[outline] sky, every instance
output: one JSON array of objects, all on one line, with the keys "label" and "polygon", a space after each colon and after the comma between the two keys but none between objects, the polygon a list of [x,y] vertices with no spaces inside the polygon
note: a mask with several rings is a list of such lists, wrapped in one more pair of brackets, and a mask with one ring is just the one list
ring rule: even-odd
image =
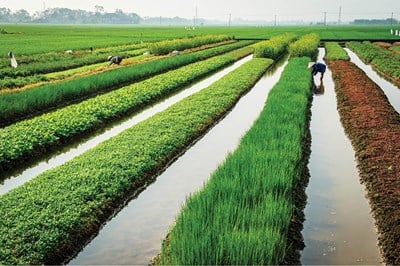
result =
[{"label": "sky", "polygon": [[232,19],[239,18],[250,20],[261,20],[270,21],[275,20],[275,15],[278,21],[298,20],[309,21],[323,21],[326,13],[326,17],[327,21],[338,21],[340,13],[341,15],[341,21],[348,21],[359,18],[377,19],[386,18],[391,18],[393,11],[393,18],[400,20],[400,0],[288,0],[182,0],[172,0],[168,1],[162,0],[46,0],[0,0],[0,8],[4,7],[15,11],[19,9],[24,9],[32,14],[37,11],[41,11],[45,8],[52,8],[61,7],[94,11],[96,5],[103,6],[106,12],[113,12],[117,9],[121,9],[126,13],[135,13],[142,17],[179,17],[192,19],[196,17],[196,11],[198,18],[228,20],[231,15]]}]

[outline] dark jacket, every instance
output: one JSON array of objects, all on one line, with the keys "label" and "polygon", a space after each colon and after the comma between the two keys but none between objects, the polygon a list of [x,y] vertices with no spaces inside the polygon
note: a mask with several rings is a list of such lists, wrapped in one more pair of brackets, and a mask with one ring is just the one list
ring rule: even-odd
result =
[{"label": "dark jacket", "polygon": [[321,63],[315,63],[312,67],[312,74],[314,75],[319,72],[322,73],[324,73],[326,70],[326,65]]},{"label": "dark jacket", "polygon": [[122,57],[118,56],[112,56],[109,60],[110,62],[110,66],[111,64],[115,64],[119,65],[121,63],[122,59]]}]

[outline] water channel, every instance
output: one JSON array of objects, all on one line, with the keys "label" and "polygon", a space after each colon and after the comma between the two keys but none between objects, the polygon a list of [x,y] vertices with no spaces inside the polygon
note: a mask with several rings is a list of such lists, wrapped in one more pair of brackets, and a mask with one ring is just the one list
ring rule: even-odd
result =
[{"label": "water channel", "polygon": [[383,91],[387,97],[390,103],[399,114],[400,112],[400,90],[397,86],[386,80],[378,74],[373,69],[370,65],[365,64],[356,54],[349,49],[345,48],[346,51],[350,57],[352,63],[353,62],[354,63],[367,74],[367,76],[377,84]]},{"label": "water channel", "polygon": [[[312,105],[311,130],[312,140],[310,162],[309,160],[310,180],[306,192],[308,197],[307,205],[304,211],[306,220],[304,224],[303,235],[306,246],[302,252],[301,263],[306,265],[315,264],[321,265],[344,264],[350,265],[359,264],[381,264],[381,257],[377,244],[377,234],[373,219],[370,213],[370,207],[366,198],[364,188],[361,184],[356,164],[354,151],[342,127],[337,109],[336,96],[331,72],[328,67],[323,80],[323,88],[320,87],[319,73],[314,79],[319,91],[314,96]],[[318,61],[323,62],[325,50],[320,48]]]},{"label": "water channel", "polygon": [[21,185],[42,173],[57,166],[61,165],[77,156],[94,147],[100,143],[114,136],[161,111],[165,110],[170,106],[188,96],[195,93],[208,86],[223,76],[237,68],[241,65],[250,60],[251,60],[252,56],[247,56],[230,66],[201,81],[162,101],[122,121],[119,121],[111,125],[90,137],[79,140],[78,142],[70,145],[36,162],[31,166],[24,169],[19,169],[10,175],[2,178],[5,179],[0,185],[0,195],[5,193]]},{"label": "water channel", "polygon": [[103,264],[149,264],[152,258],[159,253],[162,241],[165,237],[187,196],[201,188],[210,175],[225,158],[229,152],[233,151],[238,146],[240,139],[251,126],[263,108],[269,91],[278,80],[285,64],[280,64],[276,70],[270,70],[254,87],[251,91],[241,98],[232,111],[164,172],[157,178],[156,182],[152,184],[105,225],[96,238],[79,253],[76,258],[68,263],[73,265],[86,264],[98,265]]}]

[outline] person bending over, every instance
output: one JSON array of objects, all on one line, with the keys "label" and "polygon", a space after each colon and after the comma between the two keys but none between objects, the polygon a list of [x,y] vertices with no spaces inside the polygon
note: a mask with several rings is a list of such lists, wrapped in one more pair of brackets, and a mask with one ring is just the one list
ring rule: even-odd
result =
[{"label": "person bending over", "polygon": [[121,63],[122,59],[122,57],[118,56],[109,56],[108,59],[110,62],[109,66],[110,65],[114,64],[119,65]]},{"label": "person bending over", "polygon": [[320,80],[322,81],[324,74],[326,70],[326,65],[322,63],[310,62],[309,65],[309,69],[311,66],[312,70],[312,74],[314,77],[317,73],[321,73],[321,75]]}]

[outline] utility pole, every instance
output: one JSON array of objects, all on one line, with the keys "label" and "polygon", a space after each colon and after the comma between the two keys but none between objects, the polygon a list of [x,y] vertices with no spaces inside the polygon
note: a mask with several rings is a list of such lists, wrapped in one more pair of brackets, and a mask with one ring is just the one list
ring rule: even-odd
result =
[{"label": "utility pole", "polygon": [[340,25],[341,23],[341,13],[342,9],[340,5],[339,12],[338,24]]},{"label": "utility pole", "polygon": [[275,13],[274,18],[274,26],[278,25],[277,24],[277,16]]},{"label": "utility pole", "polygon": [[162,16],[160,16],[159,21],[160,25],[162,25]]},{"label": "utility pole", "polygon": [[326,20],[326,16],[327,12],[324,12],[324,23],[325,27],[327,24]]},{"label": "utility pole", "polygon": [[391,16],[391,28],[393,25],[393,17],[394,13],[392,11]]},{"label": "utility pole", "polygon": [[228,25],[230,28],[231,24],[231,14],[230,12],[229,17]]},{"label": "utility pole", "polygon": [[195,16],[194,21],[194,25],[195,27],[197,22],[198,16],[198,10],[196,5],[195,10]]}]

